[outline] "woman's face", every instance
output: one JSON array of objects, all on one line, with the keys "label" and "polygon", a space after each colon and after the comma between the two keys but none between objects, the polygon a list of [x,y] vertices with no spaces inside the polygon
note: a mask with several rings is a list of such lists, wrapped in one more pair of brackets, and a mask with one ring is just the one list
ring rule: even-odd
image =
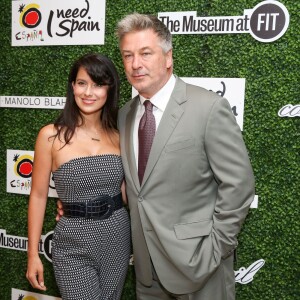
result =
[{"label": "woman's face", "polygon": [[106,85],[99,85],[94,82],[83,67],[80,67],[77,74],[75,82],[72,83],[74,96],[77,105],[82,113],[87,115],[95,113],[100,113],[102,109],[106,102],[108,90],[109,87]]}]

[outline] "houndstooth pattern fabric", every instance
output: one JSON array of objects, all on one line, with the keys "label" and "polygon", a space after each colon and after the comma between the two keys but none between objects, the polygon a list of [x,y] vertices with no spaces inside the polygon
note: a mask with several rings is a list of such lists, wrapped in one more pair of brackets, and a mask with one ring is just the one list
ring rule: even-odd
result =
[{"label": "houndstooth pattern fabric", "polygon": [[[121,208],[113,213],[108,219],[98,220],[79,218],[70,218],[62,217],[54,229],[52,258],[56,280],[63,300],[114,300],[120,299],[128,267],[130,252],[130,226],[128,214],[125,208]],[[88,201],[95,196],[104,195],[114,196],[120,193],[120,188],[124,175],[120,155],[98,155],[72,159],[58,168],[53,174],[57,193],[62,202],[69,202]]]}]

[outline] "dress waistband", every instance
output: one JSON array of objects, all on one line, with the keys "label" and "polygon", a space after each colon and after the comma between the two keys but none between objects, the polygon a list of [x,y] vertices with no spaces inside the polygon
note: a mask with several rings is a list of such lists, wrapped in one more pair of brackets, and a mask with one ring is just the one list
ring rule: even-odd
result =
[{"label": "dress waistband", "polygon": [[113,197],[106,195],[97,196],[89,201],[87,202],[77,202],[63,203],[64,216],[68,218],[87,218],[100,220],[109,218],[113,213],[115,211],[123,207],[122,195],[121,193]]}]

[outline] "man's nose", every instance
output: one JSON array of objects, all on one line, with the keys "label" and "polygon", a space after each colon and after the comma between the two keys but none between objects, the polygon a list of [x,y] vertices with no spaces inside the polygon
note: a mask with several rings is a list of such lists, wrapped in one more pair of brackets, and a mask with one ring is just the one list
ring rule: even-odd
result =
[{"label": "man's nose", "polygon": [[136,54],[133,58],[132,64],[132,68],[134,69],[138,69],[142,66],[141,63],[141,58],[137,55]]}]

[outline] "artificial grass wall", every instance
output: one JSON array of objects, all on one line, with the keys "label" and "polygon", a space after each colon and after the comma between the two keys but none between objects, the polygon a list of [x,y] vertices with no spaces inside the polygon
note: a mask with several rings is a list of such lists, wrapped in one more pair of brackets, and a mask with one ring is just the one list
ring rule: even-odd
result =
[{"label": "artificial grass wall", "polygon": [[[246,86],[243,135],[248,149],[256,180],[256,193],[259,197],[259,205],[257,209],[251,209],[239,238],[238,259],[235,268],[246,267],[260,259],[265,259],[265,265],[257,272],[252,282],[246,285],[237,284],[237,299],[242,300],[254,299],[256,300],[277,299],[293,300],[299,297],[299,126],[299,117],[289,118],[281,118],[276,114],[282,106],[290,103],[294,105],[299,104],[299,71],[300,1],[282,0],[290,15],[290,25],[285,35],[275,42],[267,43],[258,42],[249,34],[199,35],[173,35],[175,73],[182,77],[233,77],[246,78]],[[120,106],[130,99],[131,90],[124,73],[114,32],[117,21],[128,13],[135,12],[156,14],[165,11],[197,11],[199,16],[241,16],[245,8],[252,8],[261,1],[239,0],[197,0],[180,1],[170,0],[151,1],[139,0],[106,0],[106,21],[105,44],[100,46],[55,46],[11,47],[11,1],[6,0],[1,2],[0,20],[0,95],[41,96],[65,96],[67,76],[72,62],[81,55],[90,52],[100,52],[109,56],[117,66],[121,77],[121,93]],[[24,109],[0,108],[0,171],[0,194],[1,208],[0,229],[6,230],[9,235],[27,237],[27,212],[28,196],[24,195],[6,193],[6,149],[33,150],[36,136],[41,126],[55,119],[60,111],[43,109]],[[0,299],[11,300],[11,287],[33,291],[25,278],[26,266],[26,252],[0,248]],[[46,295],[60,296],[55,283],[51,263],[41,256],[44,263],[47,289]],[[46,213],[43,235],[55,227],[55,199],[50,198]],[[133,270],[131,266],[122,299],[135,299]]]}]

